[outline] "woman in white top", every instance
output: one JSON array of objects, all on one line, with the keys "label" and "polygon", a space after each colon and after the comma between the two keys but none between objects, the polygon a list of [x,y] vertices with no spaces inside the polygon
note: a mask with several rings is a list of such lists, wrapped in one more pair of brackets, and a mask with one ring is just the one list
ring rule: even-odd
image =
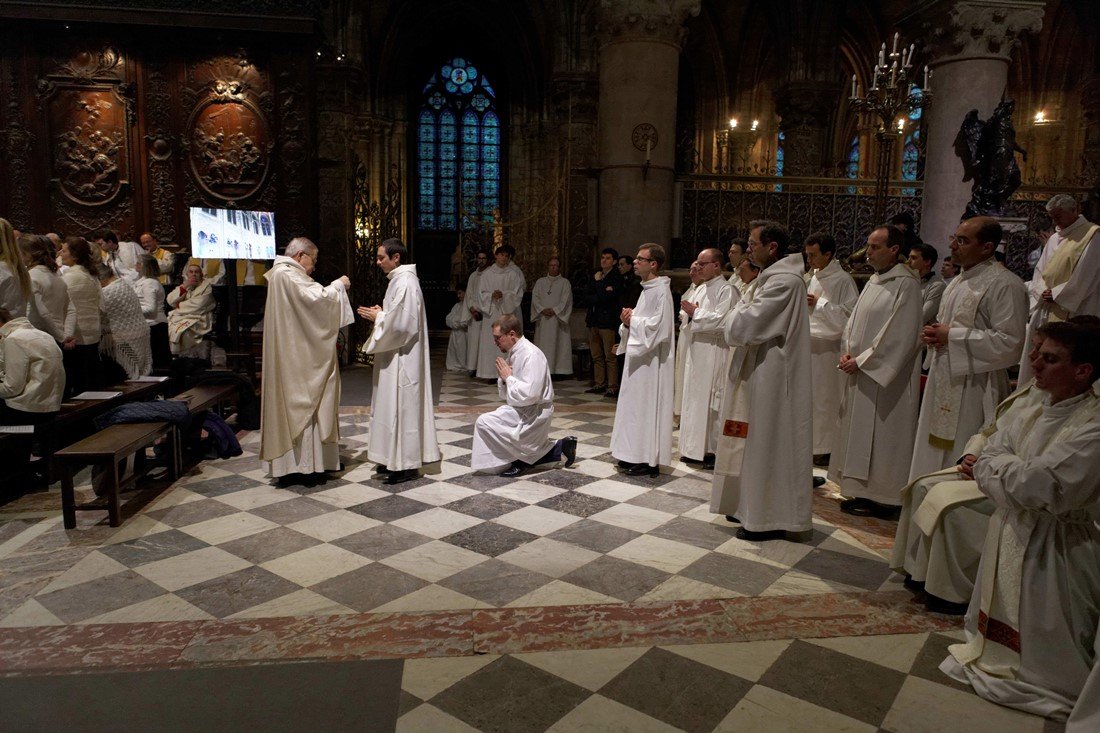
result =
[{"label": "woman in white top", "polygon": [[[188,264],[184,274],[184,282],[167,296],[167,303],[172,309],[168,318],[170,347],[173,354],[181,355],[201,345],[203,337],[212,330],[215,304],[212,281],[205,279],[202,267],[196,264]],[[197,349],[195,355],[206,356],[201,354],[202,349]]]},{"label": "woman in white top", "polygon": [[115,383],[148,375],[152,369],[152,361],[149,329],[142,312],[141,304],[130,280],[118,277],[115,270],[106,262],[96,266],[101,288],[102,337],[99,345],[105,379]]},{"label": "woman in white top", "polygon": [[65,282],[57,272],[57,266],[50,241],[46,236],[24,234],[19,237],[18,242],[23,260],[30,274],[32,296],[28,303],[26,317],[33,326],[49,334],[63,349],[71,349],[76,343],[76,310],[71,302]]},{"label": "woman in white top", "polygon": [[65,238],[59,253],[62,264],[67,268],[62,277],[68,289],[69,298],[76,311],[76,344],[73,349],[64,351],[66,373],[68,378],[66,394],[70,396],[100,385],[99,346],[101,335],[100,303],[101,291],[98,279],[90,273],[94,266],[90,244],[82,237],[70,237]]},{"label": "woman in white top", "polygon": [[27,303],[31,296],[31,283],[29,274],[19,251],[13,227],[6,219],[0,218],[0,308],[4,308],[15,318],[26,316]]},{"label": "woman in white top", "polygon": [[138,270],[141,277],[133,286],[141,304],[142,313],[149,327],[153,364],[154,368],[168,368],[171,362],[171,352],[169,348],[167,318],[165,310],[165,295],[163,286],[159,280],[161,276],[159,264],[155,257],[147,254],[138,258]]}]

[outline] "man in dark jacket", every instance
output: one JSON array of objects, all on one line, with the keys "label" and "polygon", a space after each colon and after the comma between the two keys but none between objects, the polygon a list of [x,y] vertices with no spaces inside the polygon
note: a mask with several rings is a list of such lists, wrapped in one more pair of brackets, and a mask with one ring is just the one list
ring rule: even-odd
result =
[{"label": "man in dark jacket", "polygon": [[618,252],[612,248],[606,248],[601,251],[600,268],[589,282],[589,307],[585,322],[589,330],[589,346],[593,362],[594,385],[586,392],[600,394],[609,391],[617,393],[619,385],[619,374],[613,349],[620,320],[623,279],[617,268]]}]

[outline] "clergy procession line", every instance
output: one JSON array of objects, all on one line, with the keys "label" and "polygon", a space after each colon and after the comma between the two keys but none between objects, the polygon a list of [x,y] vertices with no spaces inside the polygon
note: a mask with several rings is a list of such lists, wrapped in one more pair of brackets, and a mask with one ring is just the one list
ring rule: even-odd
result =
[{"label": "clergy procession line", "polygon": [[[1057,195],[1047,206],[1056,227],[1027,286],[996,260],[1002,227],[989,216],[962,220],[950,242],[953,264],[962,270],[946,284],[932,273],[938,253],[889,224],[867,233],[866,260],[873,271],[861,292],[835,259],[836,243],[826,234],[814,234],[804,243],[810,274],[782,224],[751,221],[747,240],[734,240],[728,252],[733,276],[723,278],[723,252],[705,248],[691,267],[692,285],[680,300],[679,340],[664,248],[644,243],[632,260],[606,248],[587,287],[589,341],[594,364],[594,391],[618,398],[609,451],[624,474],[647,478],[671,463],[674,416],[679,415],[681,460],[713,471],[711,511],[739,524],[738,539],[807,541],[812,531],[813,464],[824,465],[845,498],[840,509],[859,516],[899,519],[891,565],[931,611],[966,614],[966,642],[953,646],[940,669],[994,702],[1070,722],[1069,731],[1100,730],[1100,571],[1100,394],[1099,229],[1079,215],[1074,199]],[[531,294],[535,344],[524,338],[520,307],[526,284],[509,245],[501,245],[491,266],[484,252],[451,314],[447,367],[496,381],[502,406],[476,419],[471,467],[515,478],[539,464],[576,462],[576,437],[549,438],[555,392],[551,375],[572,373],[569,317],[573,295],[555,257]],[[339,367],[335,350],[336,333],[354,320],[345,276],[324,287],[310,279],[319,253],[311,241],[296,238],[268,273],[267,329],[265,333],[261,457],[276,478],[338,470]],[[423,294],[406,248],[395,238],[378,247],[376,262],[389,281],[383,304],[356,310],[375,325],[364,351],[375,356],[368,458],[390,485],[417,478],[421,466],[441,461],[435,430]],[[1008,368],[1021,364],[1021,386],[1010,396]]]}]

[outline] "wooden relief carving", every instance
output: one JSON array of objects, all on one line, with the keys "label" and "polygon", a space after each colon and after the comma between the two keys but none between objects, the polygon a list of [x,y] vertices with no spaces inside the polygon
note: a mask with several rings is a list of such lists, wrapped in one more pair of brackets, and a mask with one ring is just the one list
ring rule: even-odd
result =
[{"label": "wooden relief carving", "polygon": [[80,50],[38,81],[38,100],[45,117],[50,155],[48,166],[53,210],[71,223],[87,230],[120,220],[129,220],[132,208],[125,194],[129,191],[131,170],[130,130],[135,120],[133,85],[126,83],[122,56],[115,50],[108,47],[96,52]]},{"label": "wooden relief carving", "polygon": [[270,96],[267,92],[257,95],[254,91],[266,81],[241,51],[234,57],[220,57],[189,68],[189,88],[192,110],[187,126],[184,143],[192,180],[206,197],[224,202],[234,202],[253,197],[263,188],[268,178],[273,142],[268,112],[260,107],[270,105]]}]

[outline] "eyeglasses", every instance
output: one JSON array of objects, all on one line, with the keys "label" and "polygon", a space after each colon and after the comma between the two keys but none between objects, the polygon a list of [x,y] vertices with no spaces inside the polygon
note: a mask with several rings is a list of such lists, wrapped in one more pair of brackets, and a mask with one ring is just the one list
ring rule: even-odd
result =
[{"label": "eyeglasses", "polygon": [[657,260],[655,260],[651,258],[639,256],[635,256],[635,261],[655,262]]}]

